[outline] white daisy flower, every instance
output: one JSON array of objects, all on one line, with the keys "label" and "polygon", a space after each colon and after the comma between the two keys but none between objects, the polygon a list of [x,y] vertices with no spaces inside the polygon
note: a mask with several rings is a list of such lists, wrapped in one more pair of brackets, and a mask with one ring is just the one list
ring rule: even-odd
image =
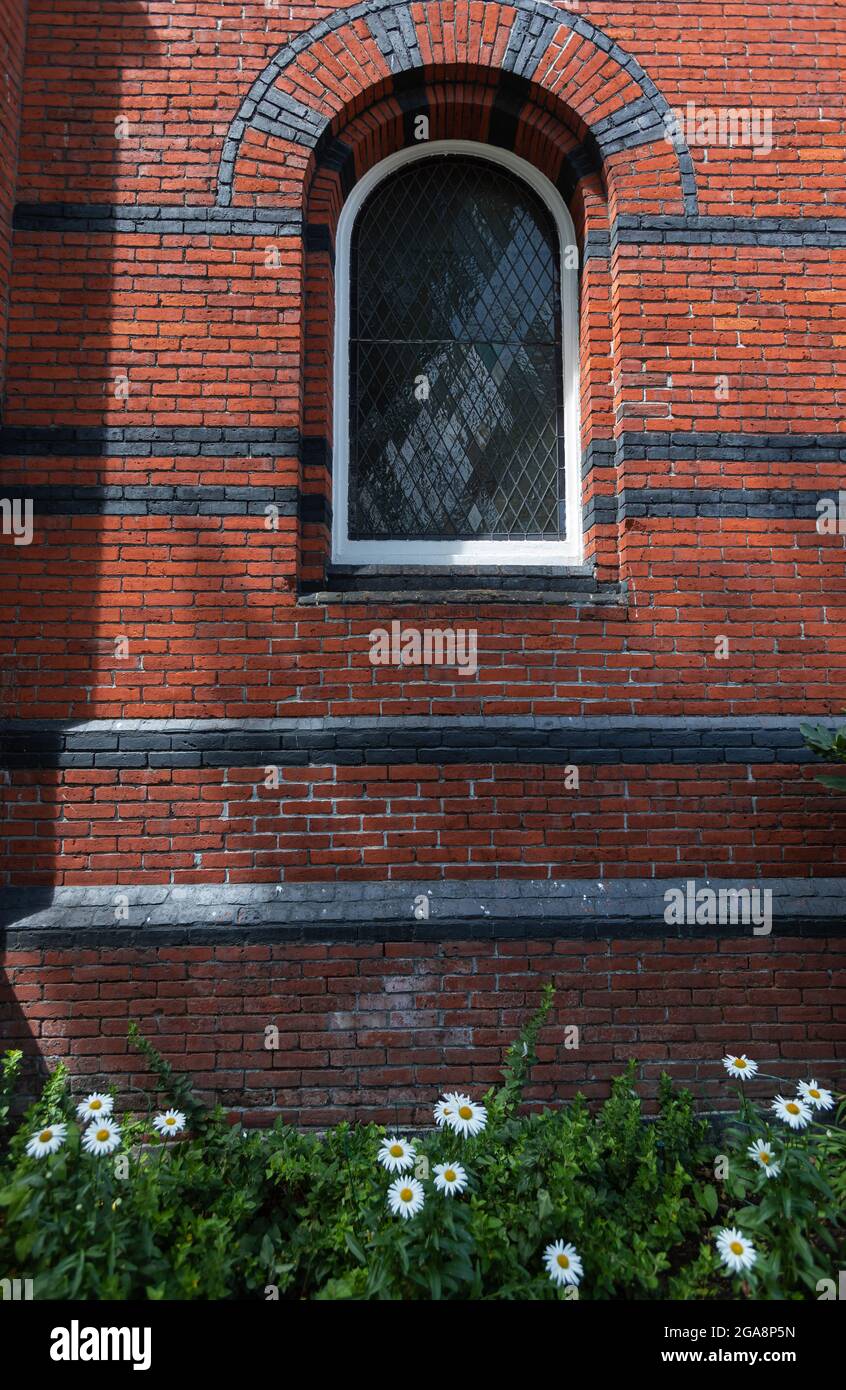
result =
[{"label": "white daisy flower", "polygon": [[[155,1116],[153,1122],[154,1128],[164,1137],[169,1137],[182,1131],[186,1124],[186,1116],[182,1112],[172,1109]],[[243,1136],[246,1137],[246,1131],[243,1131]]]},{"label": "white daisy flower", "polygon": [[444,1098],[438,1101],[435,1106],[433,1112],[433,1117],[436,1125],[441,1129],[447,1123],[448,1117],[454,1112],[454,1107]]},{"label": "white daisy flower", "polygon": [[435,1177],[434,1182],[436,1189],[448,1195],[461,1194],[467,1185],[468,1179],[467,1174],[462,1165],[455,1163],[436,1164],[434,1168]]},{"label": "white daisy flower", "polygon": [[455,1132],[465,1137],[470,1136],[474,1137],[485,1129],[487,1118],[487,1109],[464,1096],[456,1107],[455,1112],[447,1117],[447,1124]]},{"label": "white daisy flower", "polygon": [[393,1214],[402,1216],[404,1220],[411,1217],[420,1211],[424,1204],[424,1193],[422,1185],[417,1179],[413,1178],[402,1177],[395,1180],[388,1189],[387,1198],[388,1204]]},{"label": "white daisy flower", "polygon": [[550,1279],[558,1285],[579,1285],[583,1275],[583,1268],[580,1256],[572,1245],[559,1240],[547,1246],[544,1252],[544,1260]]},{"label": "white daisy flower", "polygon": [[56,1152],[64,1144],[67,1126],[62,1123],[46,1125],[29,1139],[26,1145],[26,1153],[32,1157],[40,1158]]},{"label": "white daisy flower", "polygon": [[447,1123],[459,1105],[469,1103],[469,1098],[461,1093],[447,1093],[436,1104],[433,1114],[436,1125],[441,1128]]},{"label": "white daisy flower", "polygon": [[809,1082],[799,1082],[797,1090],[800,1096],[805,1103],[815,1109],[826,1110],[833,1108],[834,1100],[832,1093],[828,1090],[818,1086],[817,1082],[813,1079]]},{"label": "white daisy flower", "polygon": [[723,1058],[723,1064],[730,1076],[744,1080],[751,1079],[758,1070],[758,1063],[742,1054],[738,1055],[729,1055]]},{"label": "white daisy flower", "polygon": [[802,1098],[785,1099],[779,1095],[772,1103],[771,1107],[780,1119],[787,1123],[793,1129],[803,1129],[811,1122],[813,1115],[811,1108]]},{"label": "white daisy flower", "polygon": [[778,1176],[781,1170],[781,1165],[776,1161],[772,1145],[758,1138],[747,1150],[748,1155],[760,1166],[764,1169],[768,1178],[773,1178]]},{"label": "white daisy flower", "polygon": [[92,1121],[105,1118],[112,1114],[114,1102],[112,1096],[101,1093],[92,1093],[77,1105],[77,1114],[81,1120],[87,1120]]},{"label": "white daisy flower", "polygon": [[121,1129],[110,1117],[106,1117],[103,1121],[92,1123],[85,1132],[82,1141],[82,1146],[87,1152],[97,1155],[109,1154],[121,1144]]},{"label": "white daisy flower", "polygon": [[394,1135],[385,1139],[377,1155],[379,1163],[390,1172],[403,1172],[412,1167],[415,1161],[415,1149],[414,1145]]},{"label": "white daisy flower", "polygon": [[716,1244],[719,1255],[732,1272],[739,1273],[751,1268],[757,1259],[757,1254],[753,1246],[739,1230],[731,1228],[724,1228],[718,1233]]}]

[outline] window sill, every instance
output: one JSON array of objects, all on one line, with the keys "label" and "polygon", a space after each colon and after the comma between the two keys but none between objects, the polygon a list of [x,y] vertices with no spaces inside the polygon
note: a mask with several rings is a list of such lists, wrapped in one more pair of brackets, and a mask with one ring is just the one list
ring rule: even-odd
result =
[{"label": "window sill", "polygon": [[341,565],[329,569],[325,589],[301,591],[298,604],[315,606],[353,604],[462,604],[473,603],[552,604],[559,606],[620,607],[626,604],[625,586],[618,583],[599,583],[588,565],[566,568],[540,567],[521,570],[503,567],[459,567],[369,566]]}]

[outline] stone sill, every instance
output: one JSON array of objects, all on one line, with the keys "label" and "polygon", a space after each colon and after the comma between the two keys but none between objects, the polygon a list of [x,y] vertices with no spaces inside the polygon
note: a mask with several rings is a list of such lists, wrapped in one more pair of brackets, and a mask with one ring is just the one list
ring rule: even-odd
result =
[{"label": "stone sill", "polygon": [[589,566],[565,568],[539,567],[521,570],[510,567],[335,566],[328,571],[325,589],[301,591],[297,603],[311,606],[353,604],[455,604],[480,603],[539,604],[586,607],[625,607],[626,587],[619,583],[599,583]]}]

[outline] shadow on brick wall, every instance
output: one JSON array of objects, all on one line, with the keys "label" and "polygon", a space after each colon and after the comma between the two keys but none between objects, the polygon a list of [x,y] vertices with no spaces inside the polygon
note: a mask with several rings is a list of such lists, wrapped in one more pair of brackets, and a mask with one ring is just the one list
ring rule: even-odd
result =
[{"label": "shadow on brick wall", "polygon": [[[115,279],[119,254],[111,208],[140,196],[122,189],[134,155],[119,147],[121,116],[139,121],[139,168],[147,115],[139,74],[154,65],[162,49],[145,5],[138,0],[67,0],[49,7],[29,7],[21,144],[14,221],[10,321],[0,434],[0,497],[32,506],[31,542],[17,543],[4,524],[0,566],[5,597],[0,628],[0,945],[6,946],[6,930],[50,905],[56,876],[56,823],[62,812],[57,771],[65,762],[60,750],[61,729],[96,715],[91,700],[114,642],[103,634],[100,583],[103,561],[102,517],[109,493],[102,476],[104,455],[120,449],[119,434],[111,425]],[[35,1081],[34,1073],[64,1056],[60,1039],[42,1037],[40,1020],[23,1012],[23,1001],[4,977],[0,983],[0,1047],[22,1047],[27,1057],[27,1092]],[[22,531],[27,512],[18,510]]]}]

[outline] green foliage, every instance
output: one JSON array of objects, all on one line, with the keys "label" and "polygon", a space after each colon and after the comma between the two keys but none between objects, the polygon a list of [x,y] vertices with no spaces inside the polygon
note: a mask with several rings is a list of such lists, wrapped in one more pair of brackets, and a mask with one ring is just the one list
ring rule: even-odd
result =
[{"label": "green foliage", "polygon": [[553,984],[549,981],[542,990],[540,1006],[508,1049],[501,1073],[504,1079],[504,1085],[490,1097],[489,1103],[492,1114],[504,1118],[512,1113],[521,1100],[524,1087],[532,1068],[537,1060],[536,1047],[538,1035],[547,1021],[553,1005],[555,992]]},{"label": "green foliage", "polygon": [[[846,1132],[842,1127],[844,1105],[840,1105],[840,1121],[822,1118],[820,1123],[798,1133],[781,1126],[776,1130],[743,1096],[739,1120],[726,1130],[732,1155],[727,1194],[736,1201],[725,1224],[739,1228],[754,1241],[759,1256],[752,1270],[734,1280],[738,1292],[747,1289],[759,1298],[784,1299],[813,1297],[820,1280],[835,1276],[846,1250],[842,1229],[846,1183]],[[751,1142],[761,1138],[777,1159],[781,1170],[777,1178],[770,1178],[747,1153]]]},{"label": "green foliage", "polygon": [[202,1129],[206,1123],[207,1113],[205,1108],[195,1095],[188,1078],[174,1071],[171,1065],[141,1033],[136,1023],[130,1022],[127,1033],[130,1045],[143,1055],[150,1069],[158,1081],[160,1091],[166,1098],[168,1105],[180,1110],[185,1114],[191,1128]]},{"label": "green foliage", "polygon": [[[837,762],[846,763],[846,727],[842,727],[833,733],[823,725],[813,725],[809,723],[802,723],[800,730],[807,746],[827,762]],[[842,792],[846,791],[846,778],[824,774],[816,778],[820,783],[833,790]]]},{"label": "green foliage", "polygon": [[846,1098],[842,1098],[838,1106],[834,1122],[819,1135],[817,1146],[817,1161],[821,1171],[826,1173],[839,1210],[846,1211]]},{"label": "green foliage", "polygon": [[9,1126],[9,1117],[13,1100],[21,1074],[23,1054],[20,1050],[8,1050],[0,1060],[0,1137]]},{"label": "green foliage", "polygon": [[[414,1174],[424,1186],[424,1208],[408,1221],[392,1215],[385,1199],[392,1177],[375,1160],[384,1129],[340,1124],[317,1136],[277,1123],[271,1131],[248,1132],[229,1124],[221,1111],[202,1112],[189,1087],[133,1029],[162,1094],[190,1117],[188,1137],[150,1142],[150,1118],[121,1116],[122,1146],[108,1157],[86,1154],[63,1068],[54,1073],[0,1162],[0,1277],[34,1278],[38,1299],[313,1299],[320,1300],[563,1299],[568,1293],[550,1281],[543,1263],[544,1248],[556,1239],[574,1244],[585,1268],[577,1296],[592,1299],[715,1299],[737,1294],[768,1298],[809,1298],[844,1259],[842,1217],[846,1184],[846,1101],[806,1131],[772,1137],[783,1170],[772,1180],[745,1152],[754,1137],[770,1138],[768,1123],[743,1096],[739,1115],[722,1137],[718,1157],[688,1091],[676,1091],[666,1076],[660,1080],[657,1116],[643,1117],[634,1061],[613,1082],[608,1100],[594,1113],[583,1098],[533,1114],[520,1114],[520,1100],[553,999],[548,989],[539,1010],[506,1054],[502,1086],[485,1096],[488,1124],[476,1138],[461,1139],[445,1126],[415,1140]],[[736,1224],[754,1243],[759,1256],[751,1271],[729,1275],[714,1248],[716,1231]],[[67,1125],[67,1140],[55,1155],[29,1158],[24,1145],[36,1129],[61,1118]],[[461,1163],[469,1176],[464,1193],[450,1197],[436,1190],[432,1177],[435,1163]],[[11,1079],[20,1063],[10,1059],[3,1073]]]}]

